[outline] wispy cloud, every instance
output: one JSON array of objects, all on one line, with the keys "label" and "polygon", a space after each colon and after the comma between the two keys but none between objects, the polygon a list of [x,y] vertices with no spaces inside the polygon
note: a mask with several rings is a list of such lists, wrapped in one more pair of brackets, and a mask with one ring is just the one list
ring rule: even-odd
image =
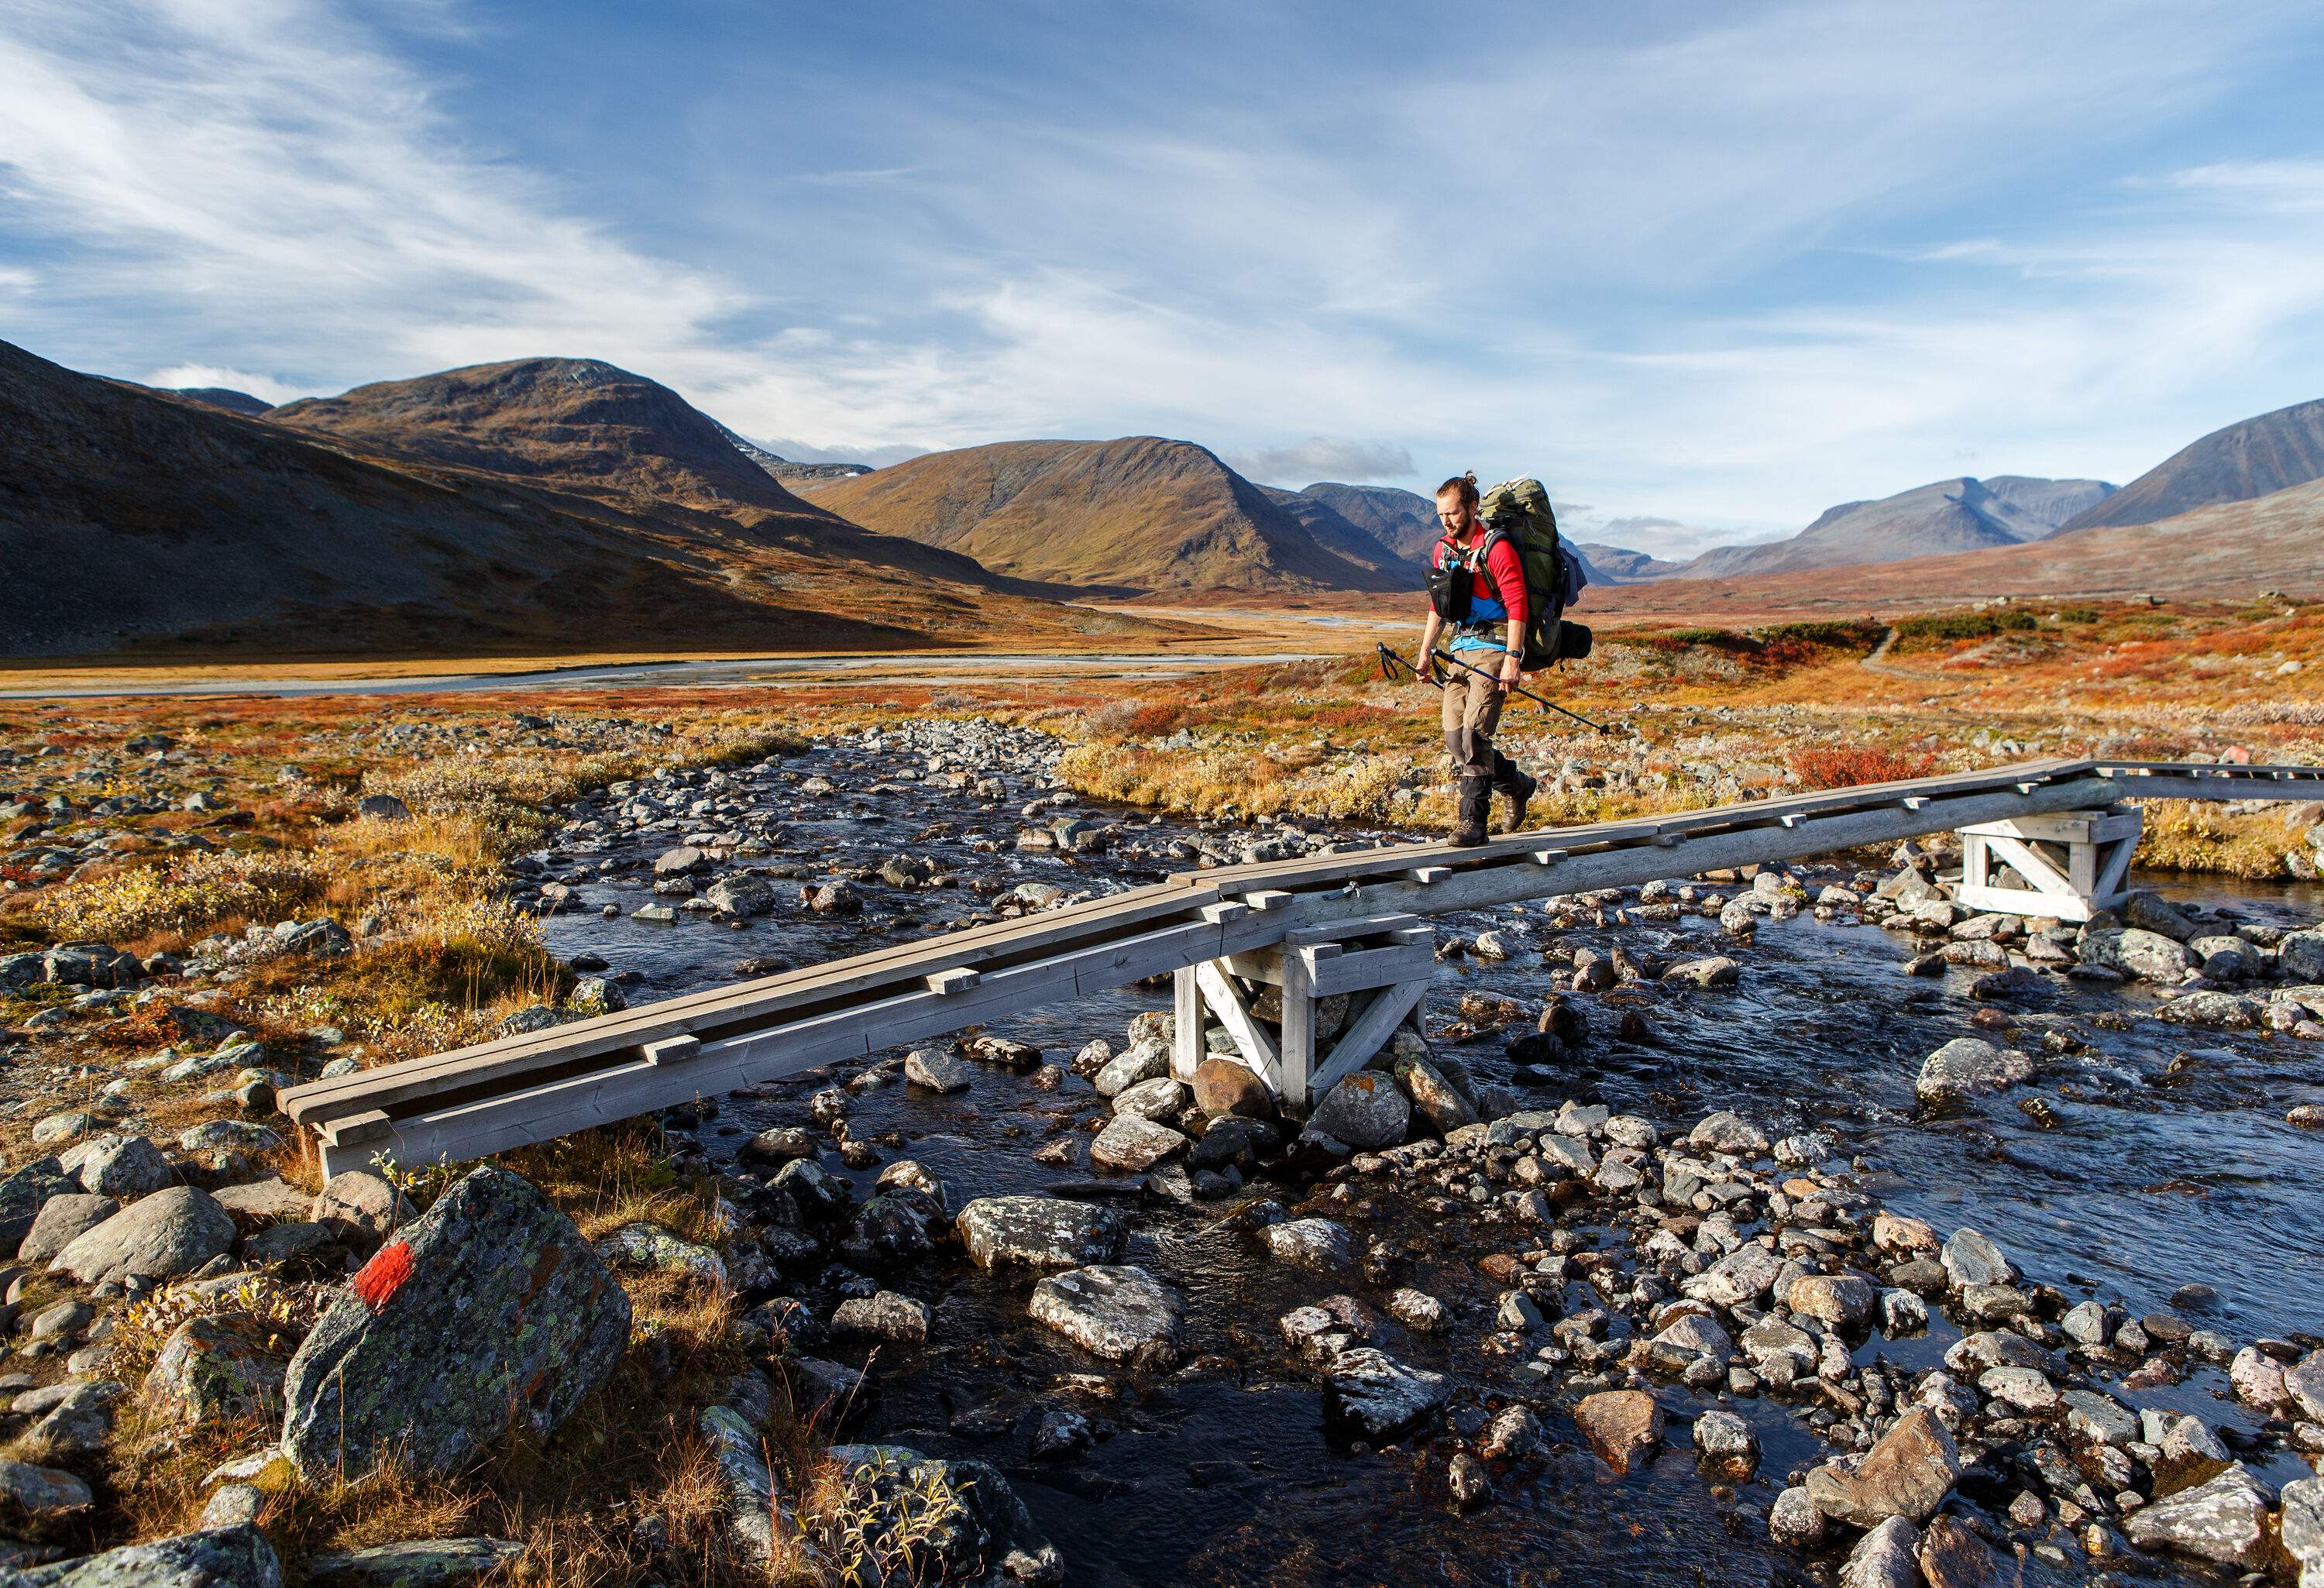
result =
[{"label": "wispy cloud", "polygon": [[[929,90],[866,105],[885,60],[779,51],[780,91],[712,96],[604,101],[576,125],[566,75],[522,82],[519,6],[478,33],[456,0],[391,14],[300,0],[15,0],[0,20],[0,288],[10,337],[75,364],[286,395],[491,358],[586,353],[652,374],[786,455],[875,458],[1019,436],[1182,435],[1282,483],[1536,473],[1658,550],[1799,527],[1831,503],[1939,478],[1971,453],[1997,471],[2129,476],[2206,428],[2309,395],[2324,361],[2324,164],[2312,127],[2288,112],[2273,149],[2251,134],[2274,103],[2249,88],[2313,22],[2296,7],[2206,0],[1743,5],[1691,24],[1640,16],[1587,29],[1488,7],[1413,19],[1414,48],[1373,48],[1323,14],[1222,6],[1176,41],[1152,17],[1112,16],[1136,74],[1065,72],[1047,32],[980,25],[988,61],[931,60]],[[690,42],[691,60],[777,48],[755,29]],[[586,60],[589,21],[563,14],[540,24]],[[2200,161],[2155,157],[2186,125],[2208,128]],[[1259,80],[1221,61],[1298,61]]]},{"label": "wispy cloud", "polygon": [[1357,441],[1316,436],[1299,442],[1227,454],[1225,461],[1250,477],[1295,489],[1320,481],[1367,483],[1404,479],[1412,475],[1415,463],[1409,448],[1400,444]]},{"label": "wispy cloud", "polygon": [[161,389],[222,388],[239,391],[277,406],[306,393],[289,383],[273,377],[242,370],[197,364],[181,364],[157,370],[144,376],[141,383]]}]

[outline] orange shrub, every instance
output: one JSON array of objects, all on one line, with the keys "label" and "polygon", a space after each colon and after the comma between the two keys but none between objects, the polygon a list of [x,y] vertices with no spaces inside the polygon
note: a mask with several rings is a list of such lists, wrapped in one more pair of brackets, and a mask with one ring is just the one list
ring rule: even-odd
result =
[{"label": "orange shrub", "polygon": [[1812,789],[1829,789],[1892,781],[1928,776],[1937,770],[1934,755],[1911,757],[1875,746],[1805,746],[1792,752],[1791,766],[1803,786]]}]

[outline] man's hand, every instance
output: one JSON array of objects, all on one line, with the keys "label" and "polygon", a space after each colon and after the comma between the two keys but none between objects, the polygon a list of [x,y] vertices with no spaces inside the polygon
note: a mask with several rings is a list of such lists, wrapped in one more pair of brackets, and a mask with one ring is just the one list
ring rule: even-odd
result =
[{"label": "man's hand", "polygon": [[1498,688],[1505,695],[1517,685],[1522,676],[1520,662],[1521,659],[1517,655],[1505,652],[1500,669]]},{"label": "man's hand", "polygon": [[1419,660],[1414,669],[1414,677],[1416,683],[1433,690],[1440,688],[1436,677],[1436,665],[1432,649],[1424,649],[1419,654]]}]

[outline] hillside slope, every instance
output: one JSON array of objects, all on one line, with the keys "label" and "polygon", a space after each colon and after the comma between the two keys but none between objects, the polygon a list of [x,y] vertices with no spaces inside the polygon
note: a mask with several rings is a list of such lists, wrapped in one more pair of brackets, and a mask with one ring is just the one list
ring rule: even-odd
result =
[{"label": "hillside slope", "polygon": [[[73,372],[0,342],[0,655],[183,654],[554,654],[626,649],[810,649],[845,645],[917,646],[1002,633],[1077,633],[1125,622],[1025,597],[964,559],[865,535],[819,513],[754,512],[759,525],[637,497],[622,503],[491,473],[421,462]],[[890,560],[881,568],[848,553],[860,543]]]},{"label": "hillside slope", "polygon": [[1417,577],[1417,565],[1407,561],[1323,502],[1302,493],[1261,486],[1262,494],[1297,521],[1319,544],[1362,567],[1383,572],[1401,572],[1408,577]]},{"label": "hillside slope", "polygon": [[2294,405],[2223,428],[2195,441],[2107,499],[2085,509],[2064,524],[2064,532],[2076,532],[2094,527],[2152,522],[2209,504],[2256,499],[2324,476],[2324,399]]},{"label": "hillside slope", "polygon": [[1367,567],[1325,546],[1291,514],[1204,448],[1182,441],[1138,437],[1099,442],[1056,440],[1013,442],[924,455],[853,479],[797,483],[814,503],[868,529],[963,552],[992,570],[1123,596],[1199,590],[1250,593],[1403,589],[1409,575]]},{"label": "hillside slope", "polygon": [[1391,486],[1348,485],[1326,482],[1311,485],[1299,493],[1329,507],[1403,559],[1424,565],[1441,532],[1433,501],[1425,496]]},{"label": "hillside slope", "polygon": [[1698,556],[1672,576],[1683,578],[1729,577],[1905,559],[2017,544],[2052,534],[2075,513],[2115,492],[2107,482],[1999,476],[1988,482],[1963,476],[1938,481],[1882,499],[1836,504],[1794,537],[1774,542],[1715,548]]}]

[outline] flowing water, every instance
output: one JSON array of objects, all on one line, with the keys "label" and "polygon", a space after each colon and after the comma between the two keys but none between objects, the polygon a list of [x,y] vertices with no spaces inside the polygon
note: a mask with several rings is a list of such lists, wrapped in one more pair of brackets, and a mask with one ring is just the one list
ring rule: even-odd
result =
[{"label": "flowing water", "polygon": [[[1178,1286],[1187,1299],[1186,1367],[1158,1378],[1111,1371],[1024,1316],[1024,1288],[944,1255],[887,1281],[937,1307],[925,1347],[882,1346],[858,1435],[991,1462],[1006,1473],[1081,1584],[1750,1583],[1807,1581],[1810,1558],[1767,1543],[1763,1513],[1790,1474],[1828,1453],[1782,1403],[1662,1389],[1674,1417],[1668,1445],[1645,1470],[1616,1478],[1581,1445],[1555,1391],[1529,1390],[1553,1440],[1547,1462],[1500,1478],[1495,1504],[1462,1517],[1444,1492],[1449,1439],[1370,1451],[1326,1439],[1317,1384],[1276,1331],[1282,1313],[1343,1288],[1378,1306],[1386,1288],[1279,1265],[1215,1222],[1232,1202],[1182,1209],[1130,1199],[1138,1229],[1128,1257]],[[1867,1189],[1893,1209],[1988,1233],[2035,1279],[2152,1312],[2190,1280],[2218,1293],[2190,1319],[2240,1342],[2324,1326],[2317,1140],[2283,1122],[2290,1105],[2324,1100],[2324,1045],[2133,1020],[2126,1030],[2083,1028],[2089,1052],[2044,1060],[2036,1082],[1970,1112],[1932,1120],[1915,1110],[1912,1081],[1927,1053],[1971,1029],[1965,970],[1935,983],[1902,976],[1910,939],[1801,914],[1733,951],[1710,919],[1564,932],[1567,942],[1660,952],[1738,952],[1744,983],[1734,992],[1646,994],[1651,1039],[1626,1043],[1599,1017],[1584,1060],[1539,1098],[1599,1100],[1681,1129],[1715,1108],[1736,1108],[1777,1136],[1817,1127],[1835,1133]],[[923,783],[853,796],[891,768],[825,746],[787,764],[830,776],[843,793],[779,809],[781,851],[751,862],[816,879],[904,850],[964,875],[1114,891],[1185,867],[1155,852],[1192,827],[1120,812],[1130,841],[1111,856],[1019,853],[1014,812]],[[623,912],[550,917],[549,946],[636,974],[632,1003],[729,983],[744,959],[802,965],[886,945],[982,906],[967,890],[894,891],[870,880],[863,918],[832,921],[785,906],[743,932],[692,915],[663,928],[632,921],[652,856],[678,839],[658,831],[580,852],[614,870],[581,891]],[[850,1134],[888,1141],[941,1177],[954,1207],[980,1194],[1090,1187],[1087,1172],[1036,1164],[1034,1148],[1106,1116],[1103,1101],[1077,1077],[1053,1091],[982,1066],[970,1092],[948,1097],[893,1083],[851,1103]],[[1456,1321],[1435,1339],[1383,1330],[1389,1354],[1457,1377],[1457,1409],[1518,1396],[1520,1362],[1478,1352],[1498,1289],[1474,1265],[1515,1236],[1424,1212],[1412,1183],[1364,1177],[1319,1210],[1408,1254],[1396,1279],[1444,1298]],[[1167,992],[1122,991],[1000,1025],[1057,1061],[1167,1001]],[[722,1161],[758,1129],[809,1122],[806,1100],[835,1077],[820,1071],[727,1103],[700,1138]],[[1755,1482],[1719,1485],[1695,1469],[1684,1421],[1717,1403],[1753,1423],[1765,1453]],[[2324,916],[2324,890],[2149,879],[2165,893],[2283,925]],[[1507,962],[1441,964],[1431,1005],[1471,989],[1538,1002],[1560,968],[1526,952]],[[2209,1369],[2181,1384],[2126,1399],[2199,1413],[2233,1433],[2258,1426]],[[1079,1458],[1037,1467],[1027,1453],[1031,1423],[1050,1407],[1083,1411],[1102,1435]],[[2142,1009],[2142,992],[2061,983],[2043,1009],[2077,1018]],[[1932,1364],[1958,1333],[1935,1318],[1926,1337],[1867,1341],[1858,1358]],[[1538,914],[1501,909],[1438,919],[1440,936],[1497,927],[1546,940]],[[1480,1081],[1509,1078],[1498,1040],[1457,1050]],[[2303,1474],[2297,1457],[2250,1458],[2270,1482]],[[2057,1570],[2033,1558],[2028,1580],[2081,1581],[2092,1565]],[[2015,1104],[2049,1099],[2043,1123]],[[821,1315],[834,1299],[801,1287]]]}]

